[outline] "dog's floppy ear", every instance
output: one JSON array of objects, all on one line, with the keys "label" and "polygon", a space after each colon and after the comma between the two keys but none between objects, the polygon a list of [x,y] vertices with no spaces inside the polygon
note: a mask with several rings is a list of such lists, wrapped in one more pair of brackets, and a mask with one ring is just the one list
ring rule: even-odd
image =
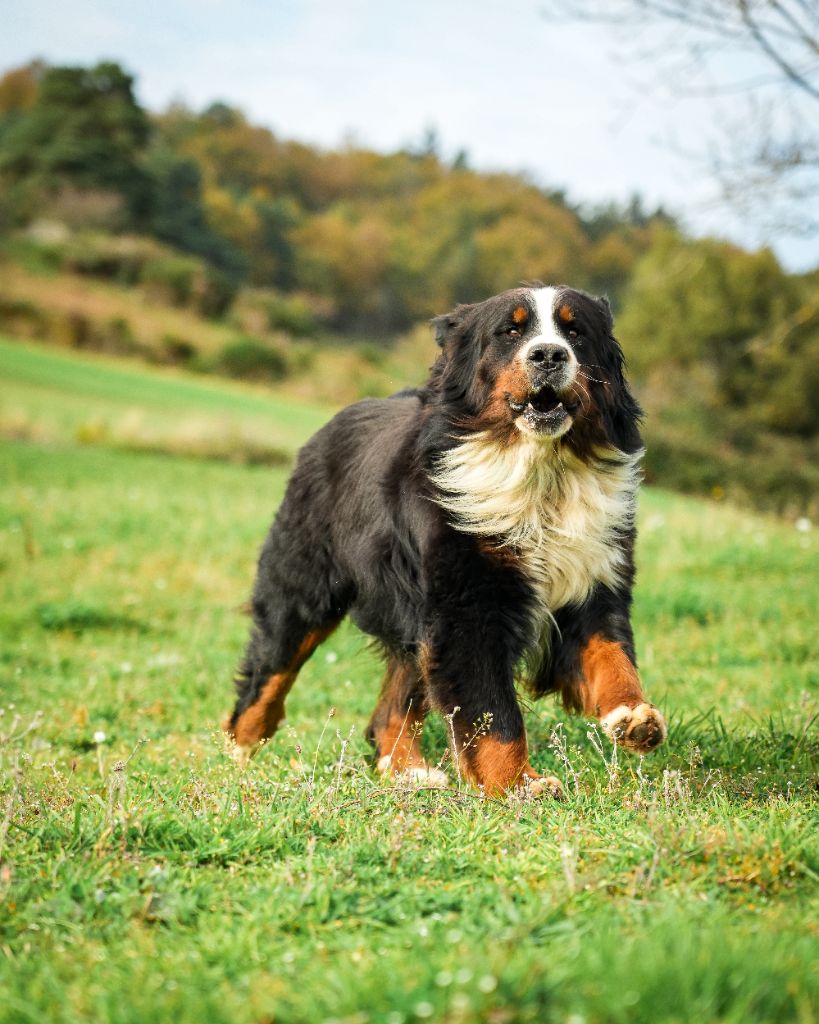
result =
[{"label": "dog's floppy ear", "polygon": [[436,343],[443,349],[449,337],[454,333],[457,323],[452,313],[438,316],[430,320],[434,331]]},{"label": "dog's floppy ear", "polygon": [[467,314],[474,309],[474,304],[460,304],[449,313],[438,316],[432,319],[431,323],[434,329],[436,342],[441,348],[445,347],[448,341],[462,337],[465,331]]},{"label": "dog's floppy ear", "polygon": [[608,300],[607,296],[600,296],[595,299],[596,304],[602,310],[607,328],[610,332],[613,328],[613,317],[609,300]]}]

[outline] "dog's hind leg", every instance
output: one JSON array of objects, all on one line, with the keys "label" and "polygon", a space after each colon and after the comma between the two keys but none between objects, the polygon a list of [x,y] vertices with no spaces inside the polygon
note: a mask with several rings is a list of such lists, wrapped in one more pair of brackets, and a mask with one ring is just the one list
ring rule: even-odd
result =
[{"label": "dog's hind leg", "polygon": [[367,730],[367,738],[376,748],[376,764],[379,772],[403,777],[417,783],[438,786],[447,786],[447,777],[440,770],[429,766],[423,757],[420,745],[420,734],[429,709],[422,678],[415,665],[390,653],[379,699]]},{"label": "dog's hind leg", "polygon": [[320,643],[330,635],[338,624],[338,618],[328,623],[310,624],[294,612],[267,617],[255,609],[255,622],[246,654],[235,679],[238,697],[232,714],[223,725],[232,742],[231,751],[238,764],[245,764],[263,741],[274,735],[285,714],[285,700],[302,666]]}]

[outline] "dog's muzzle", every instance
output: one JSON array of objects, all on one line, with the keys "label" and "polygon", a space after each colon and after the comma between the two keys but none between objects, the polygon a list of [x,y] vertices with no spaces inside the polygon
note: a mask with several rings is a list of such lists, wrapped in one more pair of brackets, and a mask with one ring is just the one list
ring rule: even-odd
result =
[{"label": "dog's muzzle", "polygon": [[571,426],[571,416],[580,403],[569,390],[576,376],[577,362],[569,347],[559,343],[543,342],[533,345],[525,354],[525,367],[532,389],[524,402],[510,402],[511,409],[520,415],[527,429],[532,432],[549,436],[559,436]]}]

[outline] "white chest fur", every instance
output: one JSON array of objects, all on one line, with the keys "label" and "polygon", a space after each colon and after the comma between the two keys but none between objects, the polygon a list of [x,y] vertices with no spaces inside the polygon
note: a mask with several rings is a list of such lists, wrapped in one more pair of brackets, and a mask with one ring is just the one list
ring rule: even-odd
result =
[{"label": "white chest fur", "polygon": [[517,445],[505,446],[496,445],[483,434],[476,434],[444,454],[433,479],[440,492],[438,503],[452,514],[455,526],[462,531],[495,538],[500,545],[516,550],[539,598],[541,620],[563,606],[583,602],[597,582],[616,586],[623,568],[622,546],[612,542],[616,533],[632,528],[642,451],[630,456],[612,448],[601,450],[592,464],[586,464],[552,441],[524,437]]}]

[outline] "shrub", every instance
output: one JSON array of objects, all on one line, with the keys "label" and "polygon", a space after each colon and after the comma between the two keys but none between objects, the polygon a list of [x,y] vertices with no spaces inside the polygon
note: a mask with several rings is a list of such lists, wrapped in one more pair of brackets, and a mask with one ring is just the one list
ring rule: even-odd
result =
[{"label": "shrub", "polygon": [[177,306],[187,306],[210,318],[219,318],[226,313],[233,301],[237,288],[229,277],[195,257],[179,255],[163,255],[146,263],[142,269],[141,280],[151,299]]},{"label": "shrub", "polygon": [[370,366],[377,368],[381,368],[385,365],[388,353],[384,347],[368,342],[357,345],[357,351],[362,360]]},{"label": "shrub", "polygon": [[218,319],[224,316],[230,308],[237,293],[237,286],[225,273],[203,264],[201,274],[195,286],[195,306],[199,313],[206,317],[213,319]]},{"label": "shrub", "polygon": [[271,330],[284,332],[297,337],[314,337],[318,329],[317,317],[314,309],[307,299],[300,296],[278,296],[268,300],[266,309],[268,326]]},{"label": "shrub", "polygon": [[173,334],[165,334],[162,339],[159,355],[160,361],[176,365],[185,365],[191,363],[197,355],[197,346],[187,339]]},{"label": "shrub", "polygon": [[247,380],[270,381],[280,381],[287,375],[288,367],[285,356],[279,351],[257,338],[245,336],[230,342],[224,346],[212,363],[212,369],[230,376]]},{"label": "shrub", "polygon": [[144,350],[133,334],[130,322],[125,317],[113,317],[106,322],[99,331],[99,350],[118,355],[131,355],[140,353]]},{"label": "shrub", "polygon": [[161,248],[151,240],[132,236],[113,236],[89,232],[81,232],[70,239],[63,248],[61,263],[64,269],[87,276],[96,277],[126,285],[133,285],[139,280],[147,263],[156,259]]},{"label": "shrub", "polygon": [[44,311],[30,301],[8,297],[0,296],[0,330],[12,336],[24,338],[43,338],[47,333],[48,322]]},{"label": "shrub", "polygon": [[151,298],[156,301],[164,302],[178,306],[184,306],[188,304],[192,296],[197,277],[201,270],[200,261],[192,257],[176,256],[163,256],[146,263],[142,269],[141,280]]}]

